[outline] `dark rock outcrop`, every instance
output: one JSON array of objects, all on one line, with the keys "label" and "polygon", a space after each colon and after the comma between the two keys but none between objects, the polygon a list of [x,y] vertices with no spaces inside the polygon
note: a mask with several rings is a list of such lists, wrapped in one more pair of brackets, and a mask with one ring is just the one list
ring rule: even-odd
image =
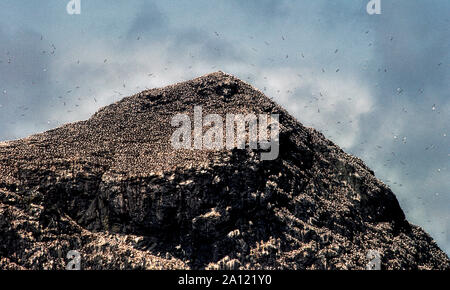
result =
[{"label": "dark rock outcrop", "polygon": [[[364,269],[369,261],[367,255],[371,249],[381,253],[381,269],[450,269],[450,260],[422,229],[407,222],[395,196],[361,160],[347,154],[317,131],[303,126],[280,107],[251,86],[229,75],[219,72],[163,88],[145,91],[103,108],[88,120],[71,124],[20,140],[0,143],[0,269],[65,269],[69,250],[80,251],[82,269]],[[204,113],[272,113],[280,115],[280,156],[273,161],[260,161],[258,150],[173,150],[169,139],[174,130],[169,121],[177,112],[192,115],[194,106],[202,105]]]}]

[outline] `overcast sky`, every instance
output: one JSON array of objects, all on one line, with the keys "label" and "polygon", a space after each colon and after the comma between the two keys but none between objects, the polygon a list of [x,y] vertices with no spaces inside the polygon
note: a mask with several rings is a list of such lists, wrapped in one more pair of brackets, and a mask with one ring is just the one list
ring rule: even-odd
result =
[{"label": "overcast sky", "polygon": [[367,0],[328,1],[232,0],[153,1],[133,0],[121,1],[81,0],[81,15],[69,15],[66,11],[67,0],[26,1],[22,0],[0,0],[0,140],[12,140],[57,127],[62,124],[89,118],[99,108],[146,88],[159,87],[219,70],[233,74],[262,90],[280,104],[305,125],[318,129],[346,151],[363,159],[396,194],[409,220],[425,229],[449,255],[450,251],[450,176],[449,172],[450,150],[450,47],[450,0],[381,0],[382,15],[369,15],[366,11]]}]

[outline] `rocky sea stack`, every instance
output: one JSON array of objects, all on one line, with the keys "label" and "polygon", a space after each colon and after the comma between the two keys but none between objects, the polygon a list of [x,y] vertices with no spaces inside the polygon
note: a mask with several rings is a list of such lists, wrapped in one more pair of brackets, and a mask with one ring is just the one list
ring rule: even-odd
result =
[{"label": "rocky sea stack", "polygon": [[[372,258],[367,254],[374,251],[380,254],[381,269],[450,269],[450,260],[422,229],[408,222],[394,194],[360,159],[347,154],[317,131],[303,126],[283,109],[258,90],[228,74],[217,72],[193,80],[158,89],[144,91],[101,109],[88,120],[70,124],[20,140],[0,143],[0,269],[66,269],[69,251],[79,251],[82,269],[365,269]],[[280,114],[279,155],[275,160],[260,160],[259,150],[247,149],[199,150],[173,149],[170,139],[175,128],[171,126],[171,118],[178,113],[192,114],[194,106],[202,106],[204,112],[223,115],[231,113]]]}]

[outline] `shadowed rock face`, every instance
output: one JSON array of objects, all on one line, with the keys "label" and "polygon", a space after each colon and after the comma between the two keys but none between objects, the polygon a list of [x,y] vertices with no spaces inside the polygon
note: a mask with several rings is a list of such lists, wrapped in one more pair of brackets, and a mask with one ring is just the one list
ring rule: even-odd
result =
[{"label": "shadowed rock face", "polygon": [[[71,124],[17,141],[0,143],[0,269],[64,269],[67,262],[66,254],[72,249],[80,252],[82,269],[364,269],[369,261],[367,255],[370,250],[380,251],[382,269],[450,269],[450,260],[422,229],[407,222],[395,196],[361,160],[347,154],[317,131],[304,127],[284,110],[254,88],[230,75],[219,72],[163,88],[145,91],[103,108],[88,120]],[[169,123],[177,112],[192,115],[194,106],[202,105],[204,114],[251,113],[280,114],[280,153],[278,159],[261,162],[258,150],[174,150],[169,140],[175,128]]]}]

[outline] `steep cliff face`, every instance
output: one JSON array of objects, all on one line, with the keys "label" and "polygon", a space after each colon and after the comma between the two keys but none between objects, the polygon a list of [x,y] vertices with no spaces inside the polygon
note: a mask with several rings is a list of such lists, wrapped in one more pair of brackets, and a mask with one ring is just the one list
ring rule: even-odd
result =
[{"label": "steep cliff face", "polygon": [[[407,222],[395,196],[361,160],[347,154],[317,131],[304,127],[284,110],[257,90],[232,76],[219,72],[160,89],[145,91],[104,108],[86,121],[66,125],[57,129],[16,141],[0,143],[0,269],[64,269],[67,263],[66,254],[72,250],[80,252],[82,269],[365,269],[370,259],[367,255],[372,249],[380,253],[382,269],[450,269],[450,260],[422,229]],[[222,115],[229,113],[280,114],[279,156],[274,160],[261,161],[259,149],[203,150],[173,149],[169,140],[175,128],[170,125],[174,114],[185,113],[191,116],[195,106],[202,106],[204,112]]]}]

